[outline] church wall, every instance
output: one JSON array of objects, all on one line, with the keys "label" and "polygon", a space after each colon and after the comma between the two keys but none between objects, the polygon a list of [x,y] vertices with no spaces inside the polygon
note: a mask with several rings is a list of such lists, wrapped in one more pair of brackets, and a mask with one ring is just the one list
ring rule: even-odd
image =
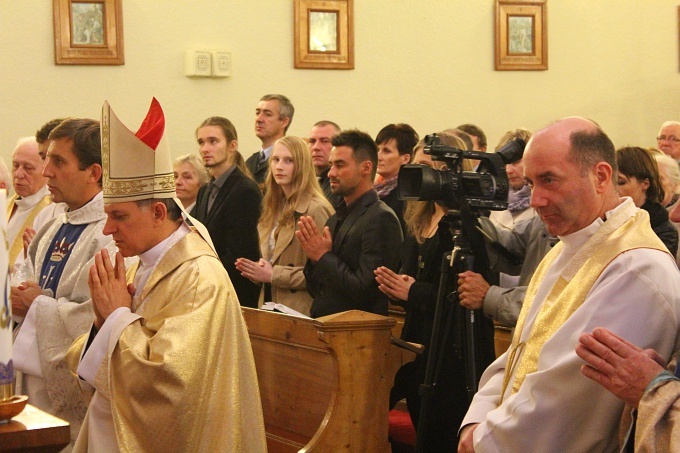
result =
[{"label": "church wall", "polygon": [[[119,117],[134,130],[140,124],[152,96],[158,97],[166,112],[168,134],[173,155],[196,151],[194,129],[204,118],[214,115],[226,116],[235,123],[240,137],[240,150],[246,157],[260,147],[253,131],[254,108],[262,94],[280,92],[290,97],[297,110],[288,134],[305,136],[315,120],[332,119],[344,128],[357,127],[374,135],[389,122],[409,122],[422,135],[466,122],[476,123],[486,131],[492,148],[504,131],[522,126],[534,129],[566,115],[581,115],[597,120],[617,144],[654,145],[660,123],[668,119],[680,119],[677,0],[548,0],[549,71],[494,71],[494,2],[490,0],[355,0],[355,70],[301,70],[293,68],[293,1],[276,0],[123,0],[123,14],[126,64],[122,66],[55,66],[51,0],[3,0],[0,11],[0,156],[9,161],[17,137],[30,135],[47,120],[61,116],[99,117],[102,101],[108,100]],[[194,48],[231,51],[233,60],[232,78],[191,79],[183,75],[183,51]]]}]

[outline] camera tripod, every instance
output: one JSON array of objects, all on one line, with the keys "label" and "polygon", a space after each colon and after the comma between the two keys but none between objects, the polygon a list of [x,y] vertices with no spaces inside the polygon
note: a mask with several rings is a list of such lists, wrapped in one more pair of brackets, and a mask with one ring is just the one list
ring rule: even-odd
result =
[{"label": "camera tripod", "polygon": [[[440,268],[438,289],[424,381],[420,388],[420,394],[422,399],[416,439],[415,451],[421,453],[426,451],[424,446],[430,427],[431,407],[433,395],[439,381],[443,361],[447,352],[444,348],[449,341],[449,335],[454,335],[453,340],[454,354],[463,358],[468,404],[476,392],[481,370],[478,368],[477,331],[480,316],[475,311],[463,308],[459,303],[457,284],[458,274],[467,270],[475,270],[475,256],[471,248],[464,222],[472,220],[476,223],[473,215],[468,212],[450,210],[440,221],[439,237],[443,244],[450,243],[451,249],[443,254]],[[449,304],[449,309],[445,310],[445,304]],[[450,287],[456,288],[449,293]]]}]

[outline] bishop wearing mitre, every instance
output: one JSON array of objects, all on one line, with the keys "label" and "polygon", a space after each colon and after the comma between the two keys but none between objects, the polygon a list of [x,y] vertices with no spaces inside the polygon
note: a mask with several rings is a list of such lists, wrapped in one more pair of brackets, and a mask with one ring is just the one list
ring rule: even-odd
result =
[{"label": "bishop wearing mitre", "polygon": [[[147,116],[136,135],[127,129],[105,102],[102,113],[103,194],[107,217],[103,233],[112,235],[119,250],[114,258],[104,249],[96,255],[89,277],[95,320],[90,333],[80,338],[71,349],[80,379],[96,389],[73,451],[211,451],[266,452],[264,427],[255,366],[248,334],[235,291],[213,248],[208,232],[195,220],[189,225],[176,197],[171,159],[164,133],[165,119],[159,103],[154,99]],[[124,257],[139,256],[139,263],[125,270]]]}]

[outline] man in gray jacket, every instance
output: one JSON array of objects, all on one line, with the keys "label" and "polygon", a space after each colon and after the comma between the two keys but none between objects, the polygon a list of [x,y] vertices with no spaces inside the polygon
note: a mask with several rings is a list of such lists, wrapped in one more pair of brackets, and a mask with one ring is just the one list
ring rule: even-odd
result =
[{"label": "man in gray jacket", "polygon": [[[518,286],[510,288],[489,285],[480,274],[469,271],[458,274],[459,298],[461,305],[469,309],[478,309],[482,308],[485,315],[505,326],[514,327],[520,312],[528,284],[539,263],[543,258],[558,241],[556,237],[551,236],[538,215],[530,219],[518,222],[512,230],[497,228],[489,221],[482,222],[484,231],[508,250],[523,258]],[[513,274],[517,274],[517,266],[513,266],[506,260],[499,257],[495,263],[493,257],[498,255],[489,248],[491,265],[494,270]]]}]

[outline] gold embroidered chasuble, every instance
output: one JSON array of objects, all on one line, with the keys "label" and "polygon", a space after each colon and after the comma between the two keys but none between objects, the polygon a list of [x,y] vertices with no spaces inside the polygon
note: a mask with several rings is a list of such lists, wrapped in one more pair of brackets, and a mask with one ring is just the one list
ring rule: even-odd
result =
[{"label": "gold embroidered chasuble", "polygon": [[666,381],[658,384],[644,394],[639,404],[635,440],[635,452],[675,452],[680,451],[680,381]]},{"label": "gold embroidered chasuble", "polygon": [[[140,295],[136,319],[118,326],[111,334],[108,353],[95,377],[96,387],[110,402],[118,446],[121,451],[213,451],[258,452],[267,451],[257,377],[247,329],[233,288],[224,268],[206,241],[193,230],[167,251],[149,277]],[[87,446],[89,423],[87,417],[74,451],[96,450],[96,446]],[[134,267],[128,274],[128,281],[132,282]]]},{"label": "gold embroidered chasuble", "polygon": [[630,202],[616,211],[586,242],[570,260],[539,309],[536,319],[524,341],[520,342],[526,319],[535,301],[536,294],[550,267],[560,254],[563,248],[563,243],[558,243],[541,262],[530,282],[512,341],[506,369],[502,395],[504,395],[515,368],[516,372],[512,386],[512,394],[518,391],[527,375],[536,371],[541,350],[545,343],[582,304],[594,284],[610,262],[623,252],[639,248],[655,249],[669,253],[666,248],[650,227],[647,212],[637,208]]}]

